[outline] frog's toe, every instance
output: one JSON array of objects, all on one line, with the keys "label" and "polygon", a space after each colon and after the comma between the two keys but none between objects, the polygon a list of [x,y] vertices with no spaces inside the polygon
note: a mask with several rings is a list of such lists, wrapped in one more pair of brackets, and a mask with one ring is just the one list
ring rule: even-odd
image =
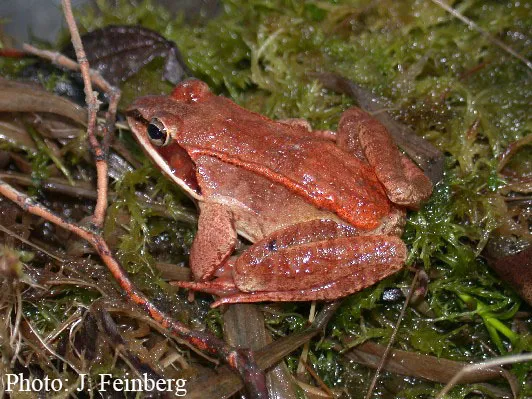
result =
[{"label": "frog's toe", "polygon": [[236,287],[233,281],[228,279],[220,278],[215,280],[207,282],[196,282],[178,281],[174,281],[170,282],[171,285],[186,289],[208,293],[214,295],[220,296],[224,296],[234,294],[240,292]]}]

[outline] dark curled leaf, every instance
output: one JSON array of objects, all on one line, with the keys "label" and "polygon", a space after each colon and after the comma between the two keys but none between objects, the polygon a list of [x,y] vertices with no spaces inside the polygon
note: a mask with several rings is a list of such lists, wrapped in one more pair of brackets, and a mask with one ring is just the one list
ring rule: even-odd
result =
[{"label": "dark curled leaf", "polygon": [[483,254],[486,258],[490,267],[496,271],[500,278],[512,286],[526,302],[532,306],[532,245],[527,245],[512,238],[496,236],[489,241]]},{"label": "dark curled leaf", "polygon": [[92,311],[99,322],[107,340],[112,346],[116,347],[125,345],[125,342],[120,334],[117,326],[114,322],[110,314],[105,309],[101,309],[99,305],[97,306],[93,306]]},{"label": "dark curled leaf", "polygon": [[87,313],[81,325],[74,338],[74,345],[76,348],[78,353],[82,353],[84,357],[87,361],[91,361],[96,359],[97,353],[97,346],[99,334],[97,322],[96,318],[91,314],[91,313]]},{"label": "dark curled leaf", "polygon": [[[386,362],[384,369],[393,373],[420,378],[442,383],[448,383],[467,363],[411,352],[396,349],[392,349]],[[346,358],[357,363],[373,368],[378,367],[385,350],[384,346],[368,341],[344,353]],[[517,383],[514,377],[503,368],[499,366],[484,368],[476,370],[463,376],[459,383],[466,384],[473,384],[500,378],[506,378],[514,393],[518,390]],[[492,388],[497,390],[497,387]]]},{"label": "dark curled leaf", "polygon": [[[99,71],[102,76],[112,85],[116,85],[132,76],[156,57],[165,57],[165,65],[164,78],[175,84],[190,74],[175,44],[153,31],[139,26],[108,26],[101,29],[97,29],[82,36],[82,40],[91,68]],[[65,55],[75,59],[74,48],[70,45],[64,51]]]},{"label": "dark curled leaf", "polygon": [[50,93],[38,87],[23,83],[0,78],[0,112],[45,112],[60,115],[68,118],[82,125],[86,125],[86,111],[81,107],[66,99]]}]

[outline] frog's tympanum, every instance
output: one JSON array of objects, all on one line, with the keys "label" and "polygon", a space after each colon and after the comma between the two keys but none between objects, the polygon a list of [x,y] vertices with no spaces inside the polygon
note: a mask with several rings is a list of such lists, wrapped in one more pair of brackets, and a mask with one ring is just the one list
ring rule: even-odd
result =
[{"label": "frog's tympanum", "polygon": [[[145,151],[166,174],[198,203],[200,224],[190,252],[190,265],[196,282],[180,282],[175,284],[189,289],[213,293],[222,296],[215,304],[241,302],[327,300],[343,297],[369,286],[402,268],[408,252],[400,237],[407,207],[414,209],[432,193],[431,183],[416,165],[400,152],[382,125],[359,108],[349,108],[341,117],[337,132],[312,131],[306,121],[300,119],[276,121],[243,108],[226,98],[212,94],[205,82],[188,80],[178,85],[169,96],[149,96],[140,98],[128,109],[128,121],[136,138]],[[253,243],[236,260],[231,257],[237,242],[237,234]]]}]

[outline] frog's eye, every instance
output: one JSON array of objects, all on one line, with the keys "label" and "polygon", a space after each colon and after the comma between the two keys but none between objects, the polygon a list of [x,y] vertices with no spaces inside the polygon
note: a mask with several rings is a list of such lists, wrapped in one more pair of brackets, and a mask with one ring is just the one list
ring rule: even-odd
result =
[{"label": "frog's eye", "polygon": [[170,135],[162,121],[156,118],[153,118],[148,126],[147,130],[148,136],[151,142],[155,145],[159,147],[169,144],[170,140]]}]

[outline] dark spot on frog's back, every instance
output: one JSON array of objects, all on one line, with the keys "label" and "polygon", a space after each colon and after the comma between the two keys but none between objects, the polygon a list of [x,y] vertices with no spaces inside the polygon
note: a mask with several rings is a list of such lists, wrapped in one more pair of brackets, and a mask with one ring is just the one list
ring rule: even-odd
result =
[{"label": "dark spot on frog's back", "polygon": [[274,240],[269,241],[266,246],[267,249],[272,252],[276,252],[278,249],[277,240],[273,239]]}]

